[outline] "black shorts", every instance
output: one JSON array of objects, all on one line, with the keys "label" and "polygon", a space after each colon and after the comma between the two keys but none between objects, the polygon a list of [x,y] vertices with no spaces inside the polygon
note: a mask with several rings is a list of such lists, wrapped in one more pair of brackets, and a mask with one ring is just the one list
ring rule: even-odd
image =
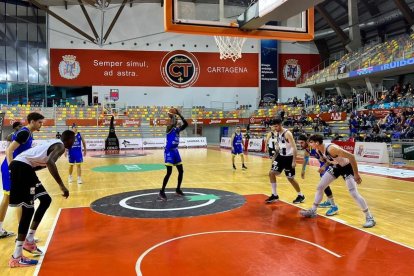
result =
[{"label": "black shorts", "polygon": [[277,151],[273,148],[268,147],[268,151],[270,159],[271,158],[273,158],[273,157],[276,152]]},{"label": "black shorts", "polygon": [[28,208],[33,208],[35,199],[43,195],[47,194],[47,192],[41,183],[36,174],[33,168],[29,165],[23,162],[17,161],[13,161],[10,165],[11,188],[10,191],[10,201],[9,205],[12,207],[24,206]]},{"label": "black shorts", "polygon": [[327,172],[328,172],[336,178],[337,178],[340,176],[341,176],[345,179],[346,179],[352,176],[353,178],[354,174],[351,164],[347,164],[347,165],[343,167],[338,165],[334,165],[329,167],[327,170]]},{"label": "black shorts", "polygon": [[293,156],[286,156],[278,155],[274,161],[273,161],[271,169],[273,171],[278,171],[280,174],[283,170],[285,171],[285,175],[289,178],[294,178],[295,174],[295,168],[292,168]]}]

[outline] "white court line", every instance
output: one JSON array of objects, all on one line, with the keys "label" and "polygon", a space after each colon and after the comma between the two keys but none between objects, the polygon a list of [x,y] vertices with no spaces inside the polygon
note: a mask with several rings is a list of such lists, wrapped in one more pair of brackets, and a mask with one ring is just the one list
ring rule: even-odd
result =
[{"label": "white court line", "polygon": [[[36,268],[34,272],[34,276],[37,276],[40,271],[41,266],[48,247],[54,232],[58,221],[59,220],[62,208],[59,208],[58,212],[55,219],[49,234],[45,245],[44,248],[44,254],[40,256],[39,261],[37,266],[36,264]],[[80,207],[76,207],[74,208],[78,208]]]},{"label": "white court line", "polygon": [[136,271],[138,276],[143,276],[141,269],[141,264],[146,255],[156,248],[176,240],[197,236],[212,234],[233,233],[237,233],[258,234],[276,236],[291,239],[305,243],[311,245],[320,249],[338,258],[342,257],[341,256],[330,250],[317,244],[313,243],[309,241],[294,237],[275,233],[255,231],[239,230],[228,230],[224,231],[219,231],[203,232],[186,235],[170,239],[163,242],[157,244],[148,249],[143,253],[141,254],[136,263]]},{"label": "white court line", "polygon": [[[342,220],[338,219],[333,219],[327,216],[318,214],[318,216],[324,217],[326,218],[340,223],[355,229],[369,234],[380,238],[388,241],[394,243],[412,250],[414,250],[414,248],[410,246],[404,244],[387,238],[383,236],[370,232],[361,228],[356,227],[352,225],[342,222]],[[282,200],[278,200],[293,206],[299,209],[307,209],[298,206],[292,203],[287,202]],[[311,219],[313,218],[308,218]]]}]

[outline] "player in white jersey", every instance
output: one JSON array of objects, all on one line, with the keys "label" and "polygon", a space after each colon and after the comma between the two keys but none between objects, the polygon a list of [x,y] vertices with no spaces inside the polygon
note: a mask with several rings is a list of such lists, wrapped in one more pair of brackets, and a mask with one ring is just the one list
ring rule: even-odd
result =
[{"label": "player in white jersey", "polygon": [[279,198],[277,193],[277,189],[276,176],[279,176],[284,170],[286,176],[288,180],[292,185],[298,194],[297,198],[292,202],[296,204],[301,203],[305,200],[305,198],[301,191],[300,187],[298,183],[295,179],[295,173],[297,150],[295,141],[291,132],[283,127],[281,119],[275,119],[273,124],[277,135],[277,142],[278,152],[273,156],[272,161],[272,166],[269,172],[269,177],[272,188],[272,195],[264,202],[269,203],[276,202]]},{"label": "player in white jersey", "polygon": [[269,153],[269,157],[272,159],[274,155],[277,151],[278,144],[277,141],[277,133],[275,130],[275,126],[273,125],[270,126],[271,130],[271,131],[267,133],[265,144],[266,144],[265,151]]},{"label": "player in white jersey", "polygon": [[[22,207],[22,214],[18,228],[18,234],[15,246],[15,250],[9,261],[9,267],[21,267],[35,265],[39,262],[25,257],[21,254],[23,249],[36,255],[41,255],[43,252],[38,249],[34,241],[34,236],[35,232],[51,202],[51,199],[36,175],[36,171],[47,167],[49,171],[58,184],[65,198],[69,197],[69,192],[63,183],[56,166],[56,162],[66,149],[70,149],[74,142],[75,138],[74,132],[67,130],[62,133],[61,140],[55,139],[47,141],[20,154],[10,164],[11,187],[10,194],[10,207]],[[36,211],[34,209],[34,200],[40,196],[49,198],[48,204],[40,204]]]},{"label": "player in white jersey", "polygon": [[317,150],[319,155],[328,162],[330,163],[327,173],[325,173],[318,184],[314,202],[312,208],[308,210],[303,210],[300,212],[303,217],[315,217],[317,208],[323,197],[324,190],[336,179],[341,175],[344,179],[351,195],[360,207],[364,213],[366,218],[366,221],[363,227],[368,228],[374,227],[376,223],[372,215],[364,198],[359,193],[357,189],[357,184],[361,184],[362,180],[358,171],[358,166],[354,155],[334,144],[323,145],[323,136],[319,135],[312,135],[309,139],[309,143],[311,147]]}]

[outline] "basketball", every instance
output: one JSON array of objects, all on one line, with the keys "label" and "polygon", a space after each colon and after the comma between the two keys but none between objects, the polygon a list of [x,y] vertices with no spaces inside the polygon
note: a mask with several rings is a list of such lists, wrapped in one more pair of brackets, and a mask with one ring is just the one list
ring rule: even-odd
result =
[{"label": "basketball", "polygon": [[170,115],[175,114],[175,116],[178,112],[176,108],[170,108],[168,112],[168,114],[172,114]]}]

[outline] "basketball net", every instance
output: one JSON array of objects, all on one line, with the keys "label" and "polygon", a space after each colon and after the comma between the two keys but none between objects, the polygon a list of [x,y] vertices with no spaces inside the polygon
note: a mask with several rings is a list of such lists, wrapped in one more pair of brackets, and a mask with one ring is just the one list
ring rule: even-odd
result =
[{"label": "basketball net", "polygon": [[231,58],[234,62],[242,57],[242,49],[246,39],[245,37],[240,37],[220,36],[214,36],[215,40],[220,52],[220,60],[227,59]]}]

